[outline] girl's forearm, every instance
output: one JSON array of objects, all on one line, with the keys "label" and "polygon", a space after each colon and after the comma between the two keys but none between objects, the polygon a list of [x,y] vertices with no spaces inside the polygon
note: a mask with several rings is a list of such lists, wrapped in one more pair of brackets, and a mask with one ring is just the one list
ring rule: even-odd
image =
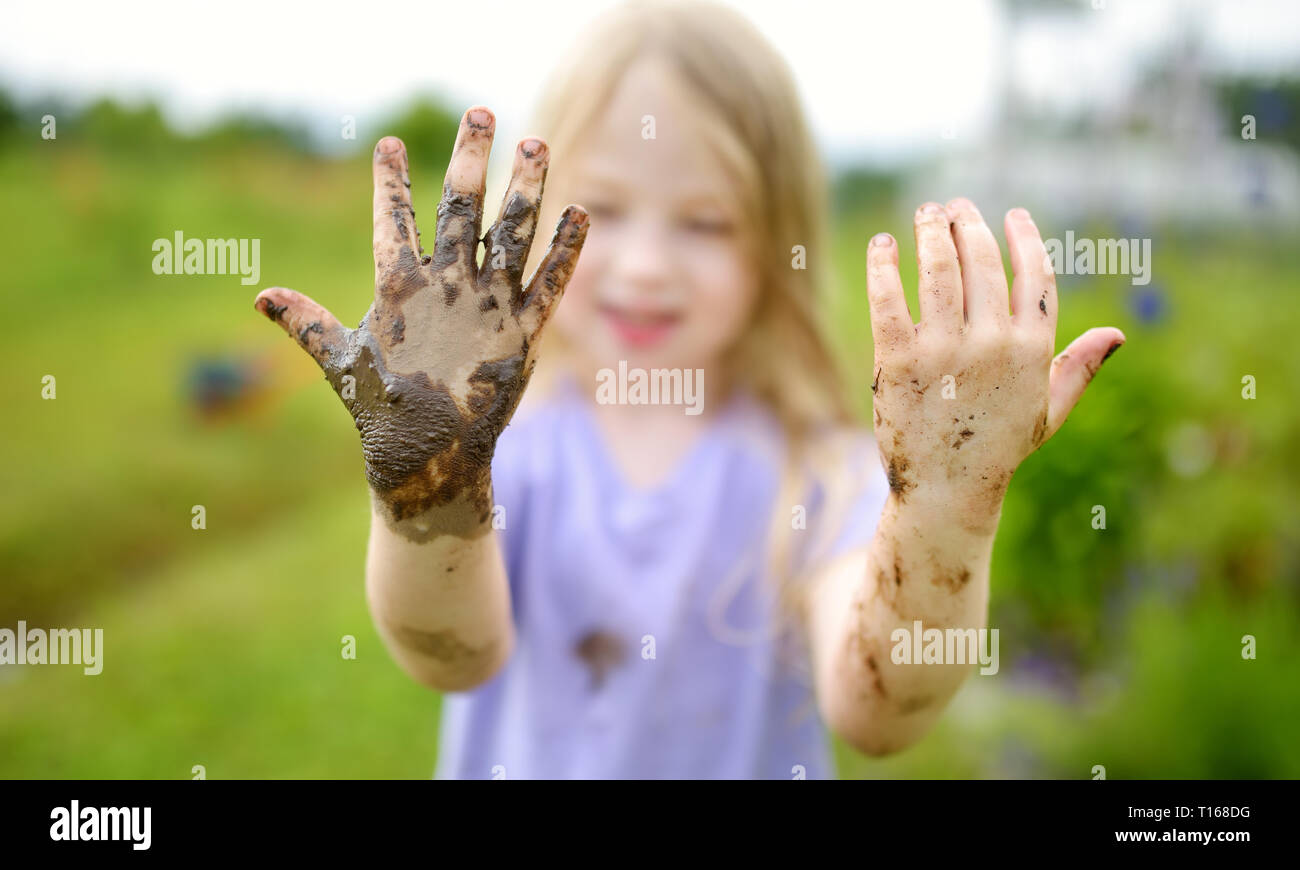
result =
[{"label": "girl's forearm", "polygon": [[991,554],[1001,501],[973,514],[967,501],[936,492],[931,499],[914,490],[903,499],[891,494],[870,547],[856,561],[843,563],[820,587],[824,594],[815,611],[821,620],[816,635],[826,639],[817,664],[819,701],[829,725],[847,741],[868,754],[879,755],[903,749],[925,734],[970,672],[970,664],[942,663],[895,662],[895,649],[910,654],[916,645],[913,635],[919,630],[973,629],[975,638],[986,625]]},{"label": "girl's forearm", "polygon": [[[394,659],[414,680],[439,691],[465,691],[495,676],[512,652],[514,635],[508,579],[497,538],[489,520],[473,523],[468,534],[437,534],[422,542],[394,528],[377,505],[373,507],[366,570],[367,602],[375,625]],[[465,523],[448,523],[444,517],[429,517],[431,527],[454,526],[465,528]]]},{"label": "girl's forearm", "polygon": [[[510,182],[499,218],[484,235],[482,224],[486,172],[496,117],[480,105],[464,113],[447,169],[432,253],[425,255],[411,199],[409,165],[404,143],[389,135],[378,141],[373,154],[374,301],[356,329],[349,329],[317,302],[287,287],[266,288],[254,300],[258,311],[284,329],[314,359],[356,423],[372,495],[372,531],[367,560],[367,601],[383,640],[401,666],[422,683],[443,690],[465,690],[491,677],[509,657],[514,640],[506,573],[489,517],[492,448],[511,418],[528,383],[541,333],[574,271],[589,226],[585,210],[573,204],[564,210],[549,247],[526,286],[522,275],[535,232],[549,159],[547,144],[531,137],[518,143]],[[480,266],[475,255],[481,243],[493,255]]]}]

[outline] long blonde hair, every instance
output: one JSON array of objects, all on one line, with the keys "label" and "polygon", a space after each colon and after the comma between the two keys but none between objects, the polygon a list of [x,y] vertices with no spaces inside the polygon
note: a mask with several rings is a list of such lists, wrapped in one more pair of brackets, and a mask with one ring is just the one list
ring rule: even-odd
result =
[{"label": "long blonde hair", "polygon": [[[578,47],[550,77],[530,130],[546,139],[553,155],[552,178],[612,97],[626,70],[638,59],[651,54],[667,63],[700,111],[700,135],[707,136],[740,184],[762,285],[751,322],[728,356],[728,373],[770,408],[788,439],[780,492],[773,510],[768,543],[768,561],[784,613],[803,625],[803,595],[788,582],[795,546],[793,516],[814,478],[824,494],[822,515],[833,519],[855,487],[845,479],[843,437],[854,422],[842,377],[819,316],[828,287],[823,265],[829,256],[824,225],[827,206],[825,177],[789,70],[783,59],[752,25],[737,12],[712,3],[675,0],[634,0],[603,14],[579,40]],[[544,237],[566,203],[545,198],[528,275],[545,249]],[[545,368],[563,357],[562,339],[548,329],[535,378],[546,383]],[[804,252],[801,267],[794,262]]]}]

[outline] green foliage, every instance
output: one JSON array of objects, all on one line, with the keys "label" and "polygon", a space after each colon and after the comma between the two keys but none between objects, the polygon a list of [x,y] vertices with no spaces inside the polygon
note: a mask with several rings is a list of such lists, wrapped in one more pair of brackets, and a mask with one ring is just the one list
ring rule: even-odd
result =
[{"label": "green foliage", "polygon": [[308,151],[312,144],[306,125],[300,122],[285,122],[249,114],[236,114],[224,118],[204,131],[198,141],[209,153],[221,153],[243,149],[254,143],[287,151]]},{"label": "green foliage", "polygon": [[892,173],[862,169],[852,169],[844,172],[838,177],[832,191],[832,204],[835,214],[840,217],[861,215],[885,208],[892,203],[898,192],[898,176]]},{"label": "green foliage", "polygon": [[1300,152],[1300,79],[1226,78],[1218,82],[1218,93],[1225,106],[1225,122],[1227,129],[1240,132],[1243,116],[1250,115],[1256,118],[1256,136],[1258,140],[1283,143]]},{"label": "green foliage", "polygon": [[424,167],[436,167],[440,173],[449,161],[460,123],[460,115],[451,113],[432,97],[425,97],[413,101],[402,113],[387,124],[380,135],[396,135],[406,144],[408,153]]},{"label": "green foliage", "polygon": [[[305,119],[284,118],[244,111],[227,114],[189,136],[177,132],[169,126],[159,105],[152,100],[129,106],[111,98],[102,98],[86,106],[72,106],[59,96],[48,96],[22,101],[0,88],[0,148],[23,146],[51,148],[51,141],[40,138],[41,118],[48,114],[57,118],[58,141],[72,141],[120,161],[154,161],[164,157],[190,156],[203,159],[250,152],[258,147],[312,155],[318,150]],[[418,156],[420,166],[446,167],[459,125],[459,113],[449,110],[436,96],[414,97],[395,113],[372,124],[376,130],[363,130],[357,146],[358,156],[368,157],[378,135],[397,135],[407,143],[409,153]]]},{"label": "green foliage", "polygon": [[131,153],[139,157],[156,158],[164,148],[175,143],[179,139],[168,126],[158,105],[154,103],[146,103],[136,108],[126,107],[109,98],[104,98],[92,104],[81,114],[63,122],[65,142],[70,136],[95,143],[109,153]]},{"label": "green foliage", "polygon": [[7,143],[16,137],[21,120],[20,109],[15,100],[5,91],[0,88],[0,148],[4,147]]}]

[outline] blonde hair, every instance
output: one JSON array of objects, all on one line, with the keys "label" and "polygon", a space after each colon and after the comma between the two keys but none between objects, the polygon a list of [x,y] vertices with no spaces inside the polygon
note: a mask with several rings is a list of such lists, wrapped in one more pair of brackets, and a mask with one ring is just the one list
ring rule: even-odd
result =
[{"label": "blonde hair", "polygon": [[[707,135],[737,182],[747,215],[753,216],[749,237],[761,286],[750,323],[728,354],[727,370],[734,383],[747,387],[773,412],[787,438],[780,491],[771,517],[767,557],[783,612],[803,625],[803,595],[787,581],[795,561],[792,509],[801,504],[813,479],[822,484],[824,516],[834,517],[853,488],[846,480],[844,437],[853,420],[844,384],[819,315],[827,288],[823,265],[827,252],[824,222],[827,207],[825,177],[789,70],[783,59],[750,23],[735,11],[712,3],[671,0],[633,0],[608,12],[597,20],[547,83],[530,131],[546,139],[553,155],[551,174],[563,171],[564,154],[573,153],[634,62],[650,54],[667,62],[695,105],[702,106],[700,135]],[[529,273],[545,248],[545,235],[565,204],[552,197],[545,199]],[[548,383],[547,367],[563,356],[562,340],[552,328],[545,339],[535,380]],[[796,245],[806,252],[804,268],[793,267]]]}]

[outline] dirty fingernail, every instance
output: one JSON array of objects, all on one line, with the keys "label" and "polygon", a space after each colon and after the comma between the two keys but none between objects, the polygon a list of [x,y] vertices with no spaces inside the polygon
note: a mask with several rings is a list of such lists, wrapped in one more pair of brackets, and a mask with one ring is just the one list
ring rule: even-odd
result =
[{"label": "dirty fingernail", "polygon": [[871,240],[871,246],[882,247],[888,247],[892,242],[892,236],[886,232],[876,233]]},{"label": "dirty fingernail", "polygon": [[484,108],[477,108],[470,110],[467,114],[467,119],[472,126],[483,128],[489,127],[493,121],[493,117],[490,111]]},{"label": "dirty fingernail", "polygon": [[561,217],[561,224],[566,222],[580,229],[586,226],[589,220],[589,216],[585,209],[575,205],[569,205],[565,210]]},{"label": "dirty fingernail", "polygon": [[545,142],[540,139],[534,138],[529,138],[522,141],[520,147],[523,156],[531,159],[545,156],[547,152],[547,147]]},{"label": "dirty fingernail", "polygon": [[401,143],[399,139],[392,136],[382,138],[378,144],[378,152],[386,154],[392,154],[397,152],[401,148]]}]

